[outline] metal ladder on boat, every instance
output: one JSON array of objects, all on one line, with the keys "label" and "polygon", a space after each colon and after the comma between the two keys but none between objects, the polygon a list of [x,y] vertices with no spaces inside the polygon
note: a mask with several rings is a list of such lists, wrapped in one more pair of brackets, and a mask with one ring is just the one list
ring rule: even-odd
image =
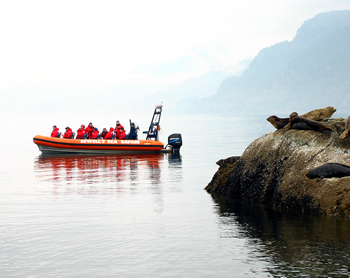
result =
[{"label": "metal ladder on boat", "polygon": [[158,134],[160,127],[159,125],[161,116],[162,110],[163,105],[162,104],[156,105],[152,119],[148,131],[146,131],[142,132],[147,134],[146,140],[153,140],[158,141]]}]

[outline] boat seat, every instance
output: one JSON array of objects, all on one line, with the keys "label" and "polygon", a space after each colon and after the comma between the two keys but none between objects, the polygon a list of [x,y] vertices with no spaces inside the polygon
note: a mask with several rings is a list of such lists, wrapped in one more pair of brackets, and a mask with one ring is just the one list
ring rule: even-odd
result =
[{"label": "boat seat", "polygon": [[156,141],[158,137],[158,131],[156,128],[152,133],[148,133],[147,138],[147,139],[152,138],[154,138]]}]

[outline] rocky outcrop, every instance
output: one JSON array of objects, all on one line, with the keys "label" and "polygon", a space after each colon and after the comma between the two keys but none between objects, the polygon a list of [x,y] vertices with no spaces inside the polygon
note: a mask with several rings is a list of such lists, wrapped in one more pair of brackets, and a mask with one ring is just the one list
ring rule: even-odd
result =
[{"label": "rocky outcrop", "polygon": [[266,134],[252,142],[246,149],[241,157],[232,157],[218,161],[219,168],[206,188],[207,192],[214,192],[237,198],[249,202],[270,204],[276,208],[291,211],[298,211],[329,215],[350,216],[350,177],[336,178],[326,178],[319,181],[315,179],[309,179],[306,175],[309,170],[327,163],[338,163],[350,165],[350,137],[343,139],[339,139],[339,135],[345,130],[345,120],[341,118],[319,121],[330,126],[335,130],[327,130],[320,132],[309,130],[279,130]]}]

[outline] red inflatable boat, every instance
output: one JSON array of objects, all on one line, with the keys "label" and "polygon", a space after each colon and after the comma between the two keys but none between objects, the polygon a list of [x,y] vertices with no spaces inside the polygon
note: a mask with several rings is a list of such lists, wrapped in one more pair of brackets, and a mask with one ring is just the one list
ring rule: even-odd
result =
[{"label": "red inflatable boat", "polygon": [[166,148],[164,148],[164,144],[158,140],[158,132],[160,129],[159,125],[162,109],[162,105],[156,105],[150,126],[148,131],[144,131],[147,135],[145,140],[138,140],[137,132],[138,128],[130,121],[130,133],[128,134],[130,139],[116,140],[118,139],[74,139],[74,134],[72,135],[72,139],[61,138],[37,135],[33,139],[34,142],[38,147],[40,151],[45,152],[81,153],[94,154],[117,154],[140,153],[172,152],[177,153],[182,145],[181,133],[173,134],[168,137],[168,143]]},{"label": "red inflatable boat", "polygon": [[43,152],[59,152],[82,153],[106,153],[110,154],[123,153],[146,153],[159,152],[164,149],[164,145],[162,142],[154,140],[115,140],[91,139],[93,140],[85,139],[69,139],[50,137],[38,135],[33,138],[34,143],[38,146],[39,150]]}]

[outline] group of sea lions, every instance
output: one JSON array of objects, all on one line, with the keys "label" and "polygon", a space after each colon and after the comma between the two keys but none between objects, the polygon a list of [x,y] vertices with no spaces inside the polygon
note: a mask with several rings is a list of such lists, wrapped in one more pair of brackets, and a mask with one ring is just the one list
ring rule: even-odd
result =
[{"label": "group of sea lions", "polygon": [[306,130],[314,130],[318,131],[329,130],[333,129],[329,126],[318,122],[318,120],[330,118],[336,111],[335,107],[329,106],[325,108],[316,109],[309,112],[300,116],[299,116],[297,112],[292,112],[289,116],[289,118],[280,118],[274,115],[267,118],[267,122],[268,121],[277,129],[283,129],[287,130],[291,129]]},{"label": "group of sea lions", "polygon": [[[288,130],[290,129],[307,130],[323,131],[324,130],[334,130],[329,126],[318,122],[318,120],[330,118],[336,111],[335,107],[329,106],[325,108],[316,109],[309,112],[300,116],[296,112],[292,112],[288,118],[280,118],[274,115],[267,118],[267,122],[268,121],[277,129],[281,129]],[[317,182],[325,178],[339,177],[350,176],[350,166],[342,164],[336,163],[328,163],[315,168],[310,170],[306,175],[308,178],[313,179],[317,178]],[[347,119],[345,129],[343,133],[338,137],[341,139],[348,137],[350,133],[350,115]]]},{"label": "group of sea lions", "polygon": [[[297,112],[292,112],[289,116],[289,118],[280,118],[274,115],[267,118],[267,122],[268,121],[277,129],[282,129],[287,130],[291,129],[306,130],[313,130],[317,131],[330,130],[334,130],[330,126],[317,122],[322,119],[327,119],[331,117],[336,111],[335,107],[329,106],[325,108],[316,109],[299,116]],[[344,139],[349,136],[350,132],[350,115],[346,122],[345,129],[339,137],[340,139]]]}]

